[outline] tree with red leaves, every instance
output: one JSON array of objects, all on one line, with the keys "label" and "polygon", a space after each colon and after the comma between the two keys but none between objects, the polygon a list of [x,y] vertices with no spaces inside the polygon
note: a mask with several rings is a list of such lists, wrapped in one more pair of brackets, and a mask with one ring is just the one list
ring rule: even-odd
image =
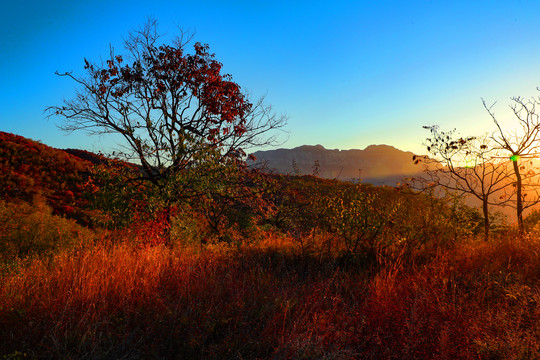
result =
[{"label": "tree with red leaves", "polygon": [[127,143],[127,150],[123,155],[128,159],[136,159],[141,163],[145,178],[156,184],[171,174],[197,165],[201,160],[201,155],[211,150],[219,152],[219,161],[243,159],[246,148],[268,144],[274,141],[274,137],[260,137],[269,131],[280,128],[286,123],[286,117],[277,117],[261,100],[254,105],[241,91],[239,85],[233,82],[230,75],[222,74],[222,66],[209,51],[208,45],[194,44],[194,54],[189,54],[184,50],[191,39],[185,41],[185,36],[178,37],[172,45],[158,45],[157,21],[148,22],[142,29],[131,33],[125,44],[127,55],[115,55],[113,49],[109,60],[98,66],[85,59],[86,77],[77,77],[71,73],[58,74],[72,78],[80,87],[74,99],[64,101],[63,106],[52,106],[47,109],[50,115],[60,115],[66,119],[61,128],[67,131],[84,130],[94,134],[115,133],[122,135]]},{"label": "tree with red leaves", "polygon": [[126,143],[121,155],[124,159],[136,161],[141,164],[141,176],[136,177],[151,183],[168,206],[179,199],[199,196],[208,192],[208,185],[216,186],[216,175],[225,168],[245,166],[246,155],[245,150],[251,147],[272,144],[276,140],[273,131],[282,128],[286,123],[286,116],[276,116],[262,100],[252,103],[230,76],[222,73],[222,65],[209,50],[208,45],[195,43],[191,54],[185,50],[193,37],[179,36],[171,45],[161,44],[156,20],[151,20],[138,31],[131,32],[125,43],[126,54],[117,55],[111,47],[110,58],[98,65],[85,60],[86,77],[79,77],[70,72],[56,74],[71,78],[80,86],[74,98],[65,100],[62,106],[52,106],[47,109],[49,116],[58,115],[65,118],[61,128],[67,131],[84,130],[92,134],[120,134]]}]

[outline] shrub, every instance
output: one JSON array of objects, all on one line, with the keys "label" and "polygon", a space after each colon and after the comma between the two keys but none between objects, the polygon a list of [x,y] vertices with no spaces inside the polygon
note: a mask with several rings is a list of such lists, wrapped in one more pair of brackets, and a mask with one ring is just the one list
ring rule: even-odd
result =
[{"label": "shrub", "polygon": [[67,219],[57,215],[53,215],[52,210],[40,197],[36,196],[32,205],[25,202],[7,202],[0,199],[0,257],[6,260],[16,258],[23,258],[28,256],[43,255],[57,252],[62,249],[72,248],[76,246],[91,242],[93,236],[91,231],[79,225],[73,219]]}]

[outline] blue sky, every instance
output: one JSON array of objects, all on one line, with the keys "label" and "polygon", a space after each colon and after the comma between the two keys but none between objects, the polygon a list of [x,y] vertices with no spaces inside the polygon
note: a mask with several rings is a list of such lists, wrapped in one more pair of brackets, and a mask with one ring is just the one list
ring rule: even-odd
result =
[{"label": "blue sky", "polygon": [[540,86],[540,1],[190,1],[51,1],[15,1],[2,5],[0,16],[0,130],[19,134],[58,148],[74,147],[97,151],[110,146],[110,138],[89,137],[83,133],[65,134],[56,128],[57,119],[45,119],[43,111],[46,106],[58,104],[73,95],[75,84],[53,74],[57,70],[82,74],[84,57],[96,61],[107,56],[111,44],[119,51],[128,31],[142,25],[150,15],[159,21],[161,30],[173,37],[178,26],[195,32],[195,40],[207,43],[236,82],[255,96],[264,95],[275,111],[290,116],[283,147],[293,147],[305,144],[319,144],[332,149],[364,148],[371,144],[388,144],[404,150],[423,152],[422,141],[428,135],[423,125],[439,124],[444,129],[457,128],[463,135],[477,135],[492,129],[492,122],[482,105],[481,97],[491,103],[497,101],[496,112],[504,122],[512,120],[507,110],[510,96],[539,96],[536,86]]}]

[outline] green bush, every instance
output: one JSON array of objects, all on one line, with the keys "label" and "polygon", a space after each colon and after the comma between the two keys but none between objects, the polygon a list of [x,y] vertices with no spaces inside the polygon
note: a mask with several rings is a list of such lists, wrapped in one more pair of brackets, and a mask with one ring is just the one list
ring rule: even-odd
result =
[{"label": "green bush", "polygon": [[71,248],[92,240],[92,232],[86,228],[79,225],[73,220],[54,215],[51,208],[40,198],[36,197],[32,205],[26,202],[7,202],[0,199],[0,258],[6,260],[53,253],[62,249]]}]

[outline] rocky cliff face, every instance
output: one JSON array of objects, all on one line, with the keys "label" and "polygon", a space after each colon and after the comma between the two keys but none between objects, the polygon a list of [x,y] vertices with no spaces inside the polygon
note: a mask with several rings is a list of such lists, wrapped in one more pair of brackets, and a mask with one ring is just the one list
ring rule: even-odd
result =
[{"label": "rocky cliff face", "polygon": [[277,173],[288,174],[295,174],[294,165],[302,175],[314,174],[314,166],[318,161],[319,167],[319,176],[326,178],[334,178],[346,181],[356,181],[360,178],[362,182],[367,182],[376,185],[395,185],[405,177],[413,176],[422,171],[421,167],[414,165],[412,158],[414,153],[402,151],[387,145],[371,145],[363,150],[329,150],[320,145],[311,146],[306,145],[291,149],[281,149],[255,152],[253,155],[257,158],[257,162],[265,163],[268,169]]}]

